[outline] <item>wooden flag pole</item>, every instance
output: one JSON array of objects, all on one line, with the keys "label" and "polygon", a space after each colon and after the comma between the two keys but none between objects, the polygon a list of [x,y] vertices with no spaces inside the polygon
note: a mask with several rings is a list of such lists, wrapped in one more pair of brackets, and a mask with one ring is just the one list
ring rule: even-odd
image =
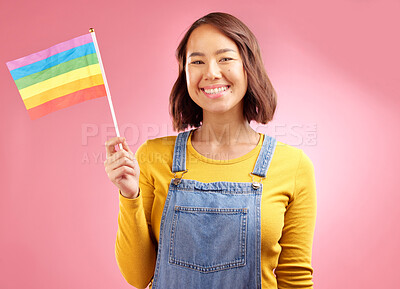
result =
[{"label": "wooden flag pole", "polygon": [[[112,102],[111,95],[108,84],[100,53],[94,30],[94,28],[90,28],[89,31],[91,34],[95,48],[102,74],[107,95],[107,97],[112,116],[113,121],[117,137],[120,137],[120,135],[116,118]],[[120,143],[118,148],[122,149],[122,145]]]}]

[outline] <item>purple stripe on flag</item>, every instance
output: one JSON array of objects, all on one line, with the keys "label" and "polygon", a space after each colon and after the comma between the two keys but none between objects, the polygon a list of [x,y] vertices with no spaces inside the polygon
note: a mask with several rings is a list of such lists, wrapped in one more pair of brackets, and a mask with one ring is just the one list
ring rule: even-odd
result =
[{"label": "purple stripe on flag", "polygon": [[17,68],[34,63],[35,62],[42,60],[59,53],[70,49],[79,46],[89,43],[93,41],[90,33],[89,33],[55,45],[49,48],[36,53],[8,62],[7,63],[8,68],[10,71]]}]

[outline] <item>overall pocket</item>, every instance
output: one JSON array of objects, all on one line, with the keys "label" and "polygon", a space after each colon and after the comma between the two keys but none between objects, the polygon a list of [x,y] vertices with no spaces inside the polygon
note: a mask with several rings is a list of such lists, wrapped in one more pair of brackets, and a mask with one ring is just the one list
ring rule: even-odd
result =
[{"label": "overall pocket", "polygon": [[234,268],[246,265],[247,216],[248,212],[248,208],[215,208],[193,207],[175,206],[172,224],[169,253],[169,263],[172,264],[207,273]]}]

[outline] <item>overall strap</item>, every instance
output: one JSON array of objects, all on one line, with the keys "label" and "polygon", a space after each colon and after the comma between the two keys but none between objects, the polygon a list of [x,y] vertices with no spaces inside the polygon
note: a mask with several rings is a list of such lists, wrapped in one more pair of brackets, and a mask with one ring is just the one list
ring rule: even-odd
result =
[{"label": "overall strap", "polygon": [[263,143],[252,174],[255,175],[265,178],[276,146],[276,139],[270,136],[264,135],[264,138]]},{"label": "overall strap", "polygon": [[191,131],[186,131],[178,134],[178,135],[175,142],[172,167],[172,172],[177,173],[175,172],[185,171],[186,169],[186,153],[187,141]]}]

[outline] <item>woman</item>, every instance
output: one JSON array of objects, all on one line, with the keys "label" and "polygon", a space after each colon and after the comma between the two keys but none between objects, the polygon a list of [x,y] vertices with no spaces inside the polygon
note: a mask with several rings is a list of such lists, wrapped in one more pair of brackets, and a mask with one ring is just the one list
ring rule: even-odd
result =
[{"label": "woman", "polygon": [[[170,95],[170,109],[175,130],[182,131],[190,127],[196,128],[182,133],[175,137],[165,137],[147,141],[137,150],[135,159],[124,138],[113,138],[106,143],[107,153],[105,167],[110,179],[120,190],[120,206],[116,247],[116,258],[121,271],[127,281],[137,288],[145,288],[153,279],[152,288],[312,288],[311,252],[316,212],[316,200],[313,166],[308,157],[300,150],[278,142],[274,138],[255,132],[248,123],[252,120],[265,124],[272,119],[276,105],[275,92],[266,74],[256,38],[242,22],[229,14],[211,13],[197,20],[186,33],[177,50],[180,73]],[[120,143],[123,150],[115,150]]]}]

